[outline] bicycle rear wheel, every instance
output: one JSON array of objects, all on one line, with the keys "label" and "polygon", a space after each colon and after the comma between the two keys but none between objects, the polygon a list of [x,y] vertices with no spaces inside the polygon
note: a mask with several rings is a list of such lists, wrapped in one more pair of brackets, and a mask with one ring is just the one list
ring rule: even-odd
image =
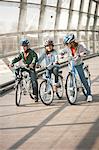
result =
[{"label": "bicycle rear wheel", "polygon": [[19,81],[18,82],[15,89],[15,102],[17,106],[20,106],[21,99],[22,93],[22,81],[23,80]]},{"label": "bicycle rear wheel", "polygon": [[66,79],[65,89],[68,102],[73,105],[73,103],[74,105],[77,99],[77,86],[76,81],[74,77],[71,73],[69,73]]},{"label": "bicycle rear wheel", "polygon": [[64,90],[63,85],[63,78],[60,74],[58,77],[58,79],[59,85],[58,85],[56,93],[57,96],[60,100],[63,96],[63,88]]},{"label": "bicycle rear wheel", "polygon": [[40,85],[39,90],[39,94],[40,98],[44,105],[45,104],[46,105],[50,105],[52,103],[54,95],[53,90],[53,89],[52,85],[45,80],[41,82]]}]

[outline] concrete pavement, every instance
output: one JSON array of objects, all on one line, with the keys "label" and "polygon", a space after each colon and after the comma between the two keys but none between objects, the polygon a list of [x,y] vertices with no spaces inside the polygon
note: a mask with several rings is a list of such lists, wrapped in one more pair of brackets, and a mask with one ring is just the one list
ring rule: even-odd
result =
[{"label": "concrete pavement", "polygon": [[[81,94],[78,96],[78,100],[77,105],[72,106],[68,103],[66,99],[65,93],[64,91],[64,96],[62,100],[58,100],[56,96],[55,98],[52,105],[50,106],[46,106],[39,101],[38,105],[28,96],[24,96],[22,99],[22,104],[23,104],[20,108],[15,105],[14,91],[9,92],[4,95],[3,94],[0,98],[0,150],[8,150],[6,149],[19,150],[99,150],[99,57],[96,57],[89,60],[85,60],[86,64],[89,64],[89,68],[91,73],[92,85],[93,102],[92,103],[88,103],[85,101],[85,97]],[[65,75],[68,73],[67,68],[63,68],[64,82],[65,80]]]}]

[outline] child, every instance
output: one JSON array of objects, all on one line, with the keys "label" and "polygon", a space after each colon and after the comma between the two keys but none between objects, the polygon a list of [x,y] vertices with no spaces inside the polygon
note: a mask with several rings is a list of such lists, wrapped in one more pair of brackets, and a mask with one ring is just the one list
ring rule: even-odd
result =
[{"label": "child", "polygon": [[[32,83],[33,93],[35,96],[34,95],[35,102],[38,102],[38,84],[35,70],[35,66],[38,59],[37,54],[30,48],[30,44],[28,40],[26,39],[22,39],[20,43],[20,44],[22,47],[24,51],[19,54],[19,56],[13,59],[11,64],[10,65],[12,68],[14,64],[21,60],[22,60],[25,65],[31,69],[29,70],[28,70],[24,68],[23,67],[23,71],[27,71],[29,74],[31,78]],[[17,72],[18,74],[18,69]]]},{"label": "child", "polygon": [[52,72],[55,76],[55,82],[54,86],[56,86],[57,88],[58,84],[58,75],[59,69],[58,56],[57,52],[54,48],[54,44],[52,40],[49,39],[45,41],[45,46],[44,44],[45,48],[45,51],[40,57],[38,60],[38,64],[39,64],[44,60],[45,60],[46,66],[47,67],[46,72],[46,77],[52,78],[51,77]]},{"label": "child", "polygon": [[[82,57],[85,53],[87,50],[83,47],[84,46],[75,41],[75,37],[74,34],[69,34],[71,35],[66,35],[64,38],[64,42],[63,40],[65,47],[66,45],[66,49],[63,50],[62,54],[66,53],[68,54],[69,62],[73,57],[74,63],[74,65],[77,71],[81,81],[83,84],[87,92],[87,102],[91,102],[92,100],[91,90],[85,77],[85,74],[84,74]],[[71,97],[71,101],[72,99],[74,97]]]}]

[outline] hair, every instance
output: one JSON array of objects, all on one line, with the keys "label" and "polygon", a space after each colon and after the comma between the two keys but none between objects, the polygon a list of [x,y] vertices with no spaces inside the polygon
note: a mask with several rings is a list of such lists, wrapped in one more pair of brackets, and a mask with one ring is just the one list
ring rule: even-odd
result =
[{"label": "hair", "polygon": [[74,41],[73,40],[74,46],[75,47],[79,46],[78,45],[78,42]]}]

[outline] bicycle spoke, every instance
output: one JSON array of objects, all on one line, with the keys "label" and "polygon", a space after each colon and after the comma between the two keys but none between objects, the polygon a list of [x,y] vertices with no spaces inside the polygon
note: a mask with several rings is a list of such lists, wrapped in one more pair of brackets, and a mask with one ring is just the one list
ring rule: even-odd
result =
[{"label": "bicycle spoke", "polygon": [[46,105],[50,105],[52,103],[53,99],[53,90],[51,84],[47,85],[49,84],[45,81],[42,81],[40,85],[39,92],[40,98],[42,102]]}]

